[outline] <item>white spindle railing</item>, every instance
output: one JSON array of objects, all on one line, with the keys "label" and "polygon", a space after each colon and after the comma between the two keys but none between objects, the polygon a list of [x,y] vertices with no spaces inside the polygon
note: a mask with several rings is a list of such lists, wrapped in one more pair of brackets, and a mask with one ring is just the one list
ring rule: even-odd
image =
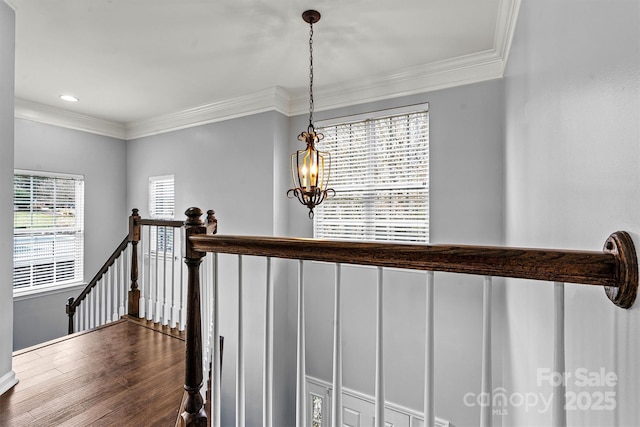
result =
[{"label": "white spindle railing", "polygon": [[264,330],[264,347],[263,370],[263,427],[272,427],[273,423],[273,335],[274,295],[272,265],[272,260],[268,257],[266,260],[266,280]]},{"label": "white spindle railing", "polygon": [[297,287],[298,291],[297,308],[297,336],[296,387],[296,427],[303,427],[307,425],[306,412],[306,357],[305,352],[306,344],[305,331],[304,276],[304,264],[301,259],[298,263],[298,278]]},{"label": "white spindle railing", "polygon": [[213,271],[214,271],[212,287],[213,295],[212,318],[213,337],[212,344],[214,349],[213,354],[213,360],[212,391],[213,395],[212,404],[212,425],[215,427],[220,427],[221,423],[221,353],[220,340],[219,317],[219,293],[218,270],[218,254],[213,254]]},{"label": "white spindle railing", "polygon": [[564,321],[564,283],[558,282],[554,282],[554,318],[553,371],[563,381],[557,381],[553,383],[553,392],[552,427],[565,427],[567,424],[566,411],[565,407],[566,403],[565,393],[566,389],[564,378],[565,378],[565,338],[564,334],[565,330]]},{"label": "white spindle railing", "polygon": [[434,355],[435,351],[434,344],[434,272],[429,270],[426,274],[425,315],[425,369],[424,392],[424,415],[425,427],[435,427],[434,397]]},{"label": "white spindle railing", "polygon": [[[335,263],[333,331],[333,370],[330,425],[341,427],[343,423],[342,380],[342,262],[347,263],[360,259],[364,265],[376,265],[375,377],[374,418],[376,427],[385,427],[385,411],[387,403],[385,397],[384,330],[384,268],[414,268],[426,271],[425,321],[424,427],[436,426],[435,405],[434,273],[431,269],[453,273],[474,274],[483,276],[481,375],[480,389],[474,394],[478,398],[479,426],[491,427],[493,414],[492,377],[492,274],[540,280],[570,280],[600,285],[616,276],[607,270],[619,259],[603,253],[581,253],[573,251],[533,250],[480,247],[435,246],[423,247],[416,246],[351,244],[321,241],[316,243],[323,251],[311,253],[306,239],[249,238],[232,236],[212,240],[195,233],[189,240],[200,253],[218,251],[238,255],[238,324],[236,374],[236,425],[245,426],[244,373],[243,282],[242,255],[267,256],[264,331],[263,390],[263,426],[270,427],[274,424],[273,400],[281,395],[273,393],[273,342],[274,288],[271,256],[298,260],[297,265],[296,419],[296,427],[310,426],[311,418],[307,417],[305,306],[305,261],[297,258],[302,254],[309,260]],[[554,372],[562,376],[565,371],[564,323],[564,283],[554,282]],[[552,425],[560,427],[566,426],[565,385],[561,380],[553,389],[553,402]],[[221,416],[219,380],[219,357],[214,355],[214,379],[213,426],[219,426]],[[218,324],[218,277],[213,276],[213,296],[204,292],[207,298],[213,298],[211,327],[216,328]],[[609,298],[621,307],[630,307],[630,302],[620,299],[608,292]],[[559,267],[557,275],[555,270],[548,268],[549,263],[556,263]],[[217,349],[219,333],[215,331],[213,340]],[[252,248],[250,239],[257,239],[259,244]],[[616,275],[622,275],[624,271],[617,269]],[[323,423],[329,414],[322,414]],[[451,263],[442,261],[451,257]],[[596,277],[591,280],[590,270]]]},{"label": "white spindle railing", "polygon": [[238,294],[237,315],[238,319],[237,326],[237,339],[236,362],[236,427],[245,427],[245,376],[244,353],[244,331],[243,282],[242,255],[238,255]]},{"label": "white spindle railing", "polygon": [[341,264],[335,264],[335,278],[334,317],[333,364],[332,387],[333,385],[332,404],[332,412],[331,421],[334,426],[343,426],[342,381],[342,311],[341,288]]},{"label": "white spindle railing", "polygon": [[[172,328],[177,328],[181,331],[185,330],[186,310],[185,263],[176,253],[184,239],[184,231],[182,227],[163,225],[141,225],[138,258],[140,262],[138,282],[140,294],[138,316]],[[128,245],[95,283],[89,293],[77,302],[72,324],[75,332],[91,329],[117,320],[128,312],[128,298],[131,270],[131,249]]]},{"label": "white spindle railing", "polygon": [[375,354],[376,358],[375,381],[375,427],[385,427],[385,387],[384,382],[385,377],[384,362],[384,345],[383,322],[383,311],[384,307],[383,292],[383,267],[377,267],[376,310],[376,347]]},{"label": "white spindle railing", "polygon": [[122,315],[126,314],[128,281],[127,276],[130,271],[130,250],[126,247],[96,282],[90,292],[80,300],[76,302],[76,306],[73,318],[73,332],[79,332],[91,329],[119,319]]},{"label": "white spindle railing", "polygon": [[142,238],[140,243],[143,262],[140,271],[140,305],[139,316],[148,320],[183,331],[185,327],[186,314],[185,307],[186,289],[184,285],[185,267],[183,262],[176,252],[183,241],[183,229],[178,227],[151,225],[143,225],[141,233]]},{"label": "white spindle railing", "polygon": [[482,330],[481,389],[481,396],[486,397],[486,401],[480,407],[480,427],[491,427],[492,423],[492,354],[491,347],[492,343],[491,334],[491,320],[492,306],[491,302],[492,296],[492,278],[485,275],[483,283],[483,312]]}]

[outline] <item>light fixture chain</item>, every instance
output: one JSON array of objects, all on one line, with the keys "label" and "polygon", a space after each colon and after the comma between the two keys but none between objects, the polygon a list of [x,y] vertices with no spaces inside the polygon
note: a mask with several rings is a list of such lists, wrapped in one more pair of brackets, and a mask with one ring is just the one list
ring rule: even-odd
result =
[{"label": "light fixture chain", "polygon": [[314,99],[313,98],[313,20],[310,23],[309,52],[310,50],[310,69],[309,76],[310,80],[309,91],[309,126],[312,127],[313,125]]}]

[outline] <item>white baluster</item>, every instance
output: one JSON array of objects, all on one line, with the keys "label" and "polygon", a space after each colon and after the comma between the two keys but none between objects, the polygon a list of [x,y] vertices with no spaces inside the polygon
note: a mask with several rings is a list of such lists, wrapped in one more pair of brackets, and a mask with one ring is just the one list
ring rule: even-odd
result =
[{"label": "white baluster", "polygon": [[334,325],[333,358],[333,377],[332,381],[333,387],[332,404],[331,425],[336,426],[343,426],[342,381],[342,316],[341,293],[341,264],[336,264],[335,269],[335,282],[334,311]]},{"label": "white baluster", "polygon": [[97,307],[96,303],[97,287],[97,283],[89,294],[91,302],[90,304],[89,311],[89,315],[90,319],[89,328],[91,329],[95,328],[96,324],[96,307]]},{"label": "white baluster", "polygon": [[382,267],[378,267],[377,282],[376,326],[376,361],[375,384],[375,427],[385,427],[385,397],[384,374],[384,354],[383,331],[383,271]]},{"label": "white baluster", "polygon": [[298,271],[299,275],[298,280],[297,322],[297,362],[296,371],[297,375],[296,394],[296,427],[305,427],[307,423],[306,416],[306,359],[305,350],[306,346],[305,329],[304,298],[303,261],[299,259],[298,266]]},{"label": "white baluster", "polygon": [[242,263],[242,256],[238,255],[238,311],[238,325],[236,361],[236,427],[245,427],[245,377],[244,356],[243,333],[243,286]]},{"label": "white baluster", "polygon": [[86,299],[82,301],[81,302],[79,306],[79,312],[80,316],[79,317],[79,321],[78,332],[85,330],[85,319],[86,309],[85,311],[86,303]]},{"label": "white baluster", "polygon": [[111,293],[111,272],[109,268],[103,277],[104,282],[103,305],[104,311],[103,315],[104,319],[103,324],[109,323],[112,320],[110,319],[111,313],[110,301]]},{"label": "white baluster", "polygon": [[129,283],[128,274],[129,270],[127,261],[129,256],[128,245],[120,258],[120,271],[121,275],[119,279],[120,285],[120,295],[118,313],[118,317],[122,317],[125,313],[125,308],[128,303],[128,293]]},{"label": "white baluster", "polygon": [[87,320],[86,318],[87,312],[86,308],[88,304],[87,303],[87,299],[85,298],[80,304],[80,322],[78,332],[83,331],[87,329]]},{"label": "white baluster", "polygon": [[159,236],[159,227],[155,226],[154,246],[155,248],[155,265],[154,288],[155,295],[154,302],[154,312],[153,317],[154,323],[160,323],[162,310],[162,298],[160,294],[162,288],[160,284],[160,266],[159,259],[160,249],[158,244]]},{"label": "white baluster", "polygon": [[175,252],[176,244],[180,244],[176,236],[176,230],[174,227],[172,230],[172,240],[171,263],[171,298],[170,317],[171,319],[170,324],[171,328],[177,327],[178,319],[178,309],[176,303],[177,290],[176,287],[175,278],[176,274],[175,269],[175,265],[177,261]]},{"label": "white baluster", "polygon": [[[144,227],[141,227],[141,238],[138,244],[137,250],[138,264],[138,283],[140,291],[139,314],[139,318],[146,318],[147,306],[147,291],[145,285],[146,273],[144,261],[145,257],[145,250]],[[130,281],[132,265],[132,260],[128,256],[128,262],[127,289],[130,289]],[[128,307],[128,299],[125,303],[125,307]]]},{"label": "white baluster", "polygon": [[266,283],[265,323],[264,340],[263,385],[263,427],[272,427],[273,394],[273,311],[274,307],[273,282],[271,267],[271,257],[266,258],[266,274],[267,278]]},{"label": "white baluster", "polygon": [[80,332],[80,328],[79,330],[80,324],[80,309],[79,311],[77,306],[76,311],[76,312],[73,318],[74,330],[75,333]]},{"label": "white baluster", "polygon": [[104,275],[99,281],[98,284],[99,291],[98,296],[99,315],[98,322],[97,326],[100,326],[106,323],[105,314],[105,306],[106,300],[105,296],[106,288],[106,279]]},{"label": "white baluster", "polygon": [[[153,309],[154,303],[153,284],[154,280],[151,273],[151,255],[153,246],[151,236],[151,226],[147,226],[148,231],[147,254],[148,259],[147,268],[147,273],[146,277],[148,289],[147,296],[147,309],[146,318],[149,320],[153,320]],[[144,259],[144,253],[143,256]]]},{"label": "white baluster", "polygon": [[121,254],[114,262],[113,267],[112,265],[113,270],[112,283],[113,288],[112,301],[112,312],[111,316],[113,322],[119,319],[118,312],[120,297],[120,260]]},{"label": "white baluster", "polygon": [[554,282],[554,345],[553,372],[559,374],[563,381],[554,384],[553,391],[552,427],[563,427],[567,426],[566,409],[565,411],[566,400],[565,396],[566,388],[564,381],[565,375],[565,357],[564,316],[564,283],[558,282]]},{"label": "white baluster", "polygon": [[434,271],[428,271],[426,275],[426,315],[425,324],[426,328],[425,337],[425,369],[424,392],[424,413],[425,427],[435,427],[434,397],[434,307]]},{"label": "white baluster", "polygon": [[212,425],[215,427],[221,427],[221,375],[220,352],[219,310],[218,287],[218,253],[212,254],[214,270],[213,289],[213,345],[214,349],[213,358],[212,394],[213,392],[212,407]]},{"label": "white baluster", "polygon": [[[183,262],[181,262],[179,286],[180,292],[179,299],[180,297],[179,320],[179,330],[184,332],[186,323],[186,314],[185,303],[186,299],[185,276],[186,264]],[[180,233],[181,251],[185,251],[184,250],[186,244],[185,227],[180,227]],[[182,253],[182,258],[184,258],[184,253]]]},{"label": "white baluster", "polygon": [[481,405],[480,410],[480,427],[490,427],[492,423],[492,372],[491,361],[492,357],[491,346],[491,316],[492,306],[491,302],[492,296],[492,278],[485,275],[483,286],[483,321],[482,360],[481,383],[481,390],[482,396],[487,396],[486,404]]},{"label": "white baluster", "polygon": [[169,320],[169,307],[167,301],[168,288],[167,271],[167,243],[168,241],[167,236],[169,228],[165,226],[163,229],[163,287],[163,296],[162,303],[163,301],[162,312],[162,324],[166,326]]},{"label": "white baluster", "polygon": [[209,308],[210,297],[209,292],[209,260],[206,256],[203,260],[200,270],[200,291],[201,297],[200,301],[201,313],[201,338],[202,342],[201,353],[201,358],[203,377],[203,381],[200,390],[203,400],[206,400],[206,393],[208,385],[210,354],[210,337],[208,325],[210,325],[209,318],[210,313]]}]

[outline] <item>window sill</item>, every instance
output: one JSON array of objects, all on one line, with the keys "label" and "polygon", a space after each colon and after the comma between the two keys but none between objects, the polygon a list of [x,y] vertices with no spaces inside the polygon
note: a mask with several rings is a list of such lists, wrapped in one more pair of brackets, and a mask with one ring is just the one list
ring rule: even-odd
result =
[{"label": "window sill", "polygon": [[33,288],[14,290],[13,295],[14,302],[34,298],[42,297],[55,294],[76,291],[81,291],[86,286],[86,282],[74,282],[63,285],[41,286]]}]

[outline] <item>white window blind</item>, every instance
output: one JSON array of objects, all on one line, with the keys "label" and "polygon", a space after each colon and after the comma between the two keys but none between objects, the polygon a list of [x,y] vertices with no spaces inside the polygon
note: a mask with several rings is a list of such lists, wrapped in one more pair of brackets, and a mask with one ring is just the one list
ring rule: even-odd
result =
[{"label": "white window blind", "polygon": [[22,290],[34,287],[79,282],[83,280],[84,232],[84,179],[80,176],[23,171],[16,171],[14,175],[14,248],[13,285],[16,290]]},{"label": "white window blind", "polygon": [[158,176],[149,178],[149,212],[152,219],[173,219],[175,214],[175,190],[174,177],[172,174],[167,176]]},{"label": "white window blind", "polygon": [[[165,219],[170,220],[174,219],[175,213],[175,180],[173,175],[149,177],[149,209],[150,217],[154,219]],[[151,232],[152,252],[171,252],[173,245],[173,229],[165,227],[152,227]]]},{"label": "white window blind", "polygon": [[336,191],[336,196],[326,200],[316,208],[314,220],[314,237],[343,240],[372,240],[396,242],[429,242],[429,125],[427,108],[423,105],[423,111],[388,115],[381,118],[353,120],[333,125],[324,126],[319,130],[326,136],[322,142],[322,150],[331,152],[332,166],[329,187]]}]

